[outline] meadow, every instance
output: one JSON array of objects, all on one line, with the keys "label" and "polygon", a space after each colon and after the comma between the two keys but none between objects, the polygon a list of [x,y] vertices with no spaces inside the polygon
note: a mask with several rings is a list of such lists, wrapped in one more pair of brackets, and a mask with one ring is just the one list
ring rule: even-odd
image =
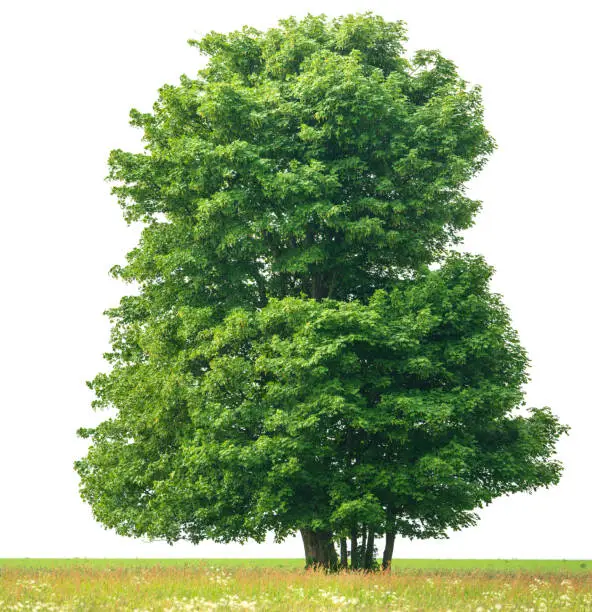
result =
[{"label": "meadow", "polygon": [[301,559],[222,560],[150,559],[0,559],[0,610],[71,611],[107,610],[151,611],[238,610],[348,610],[437,611],[457,610],[480,612],[504,610],[547,611],[563,609],[592,611],[592,561],[466,560],[394,560],[392,572],[328,574],[303,570]]}]

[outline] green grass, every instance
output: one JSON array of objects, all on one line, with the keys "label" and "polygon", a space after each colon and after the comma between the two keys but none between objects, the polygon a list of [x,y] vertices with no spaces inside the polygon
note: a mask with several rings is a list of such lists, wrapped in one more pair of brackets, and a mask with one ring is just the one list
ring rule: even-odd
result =
[{"label": "green grass", "polygon": [[338,610],[396,610],[402,612],[480,612],[515,611],[548,612],[565,609],[592,612],[592,561],[493,560],[396,560],[394,572],[343,572],[331,574],[303,570],[301,559],[2,559],[0,563],[0,610],[10,612],[87,612],[109,610],[132,612],[188,612],[208,610],[246,610],[272,612],[296,611],[303,612]]},{"label": "green grass", "polygon": [[167,568],[191,568],[210,567],[233,568],[268,568],[293,570],[302,568],[304,564],[303,559],[204,559],[190,558],[182,559],[166,558],[162,559],[156,558],[8,558],[0,559],[0,567],[19,569],[50,569],[91,568],[95,569],[144,568],[160,567]]},{"label": "green grass", "polygon": [[[298,570],[303,568],[303,559],[172,559],[128,558],[124,559],[60,558],[0,558],[0,567],[22,569],[92,568],[96,569],[109,568],[142,568],[159,567],[184,568],[188,567],[259,568]],[[497,559],[393,559],[393,570],[397,571],[454,572],[470,572],[476,570],[495,572],[575,573],[592,571],[592,560],[529,560],[513,559],[509,560]]]}]

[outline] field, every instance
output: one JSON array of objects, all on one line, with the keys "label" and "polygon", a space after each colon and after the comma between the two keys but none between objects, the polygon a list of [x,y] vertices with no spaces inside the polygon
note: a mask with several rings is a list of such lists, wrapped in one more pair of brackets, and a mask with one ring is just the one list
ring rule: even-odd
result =
[{"label": "field", "polygon": [[321,572],[304,572],[301,559],[222,560],[148,559],[0,559],[0,610],[73,611],[110,610],[148,611],[239,610],[348,610],[437,611],[456,610],[481,612],[502,610],[549,611],[564,609],[592,611],[592,561],[466,560],[393,560],[393,572],[376,574],[346,573],[328,575]]}]

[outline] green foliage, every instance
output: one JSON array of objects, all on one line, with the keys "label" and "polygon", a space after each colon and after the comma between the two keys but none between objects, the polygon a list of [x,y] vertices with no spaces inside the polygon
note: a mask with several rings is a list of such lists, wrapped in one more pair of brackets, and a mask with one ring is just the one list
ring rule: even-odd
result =
[{"label": "green foliage", "polygon": [[212,33],[192,43],[211,59],[194,80],[183,75],[178,86],[164,86],[151,114],[132,111],[132,124],[144,129],[145,153],[111,152],[110,177],[127,221],[145,223],[140,243],[112,273],[126,281],[138,283],[140,291],[107,312],[113,324],[109,371],[92,380],[96,408],[116,408],[116,414],[95,428],[78,431],[93,442],[86,457],[76,462],[82,493],[99,521],[121,534],[189,541],[262,539],[271,529],[279,540],[298,529],[343,536],[362,528],[372,546],[374,534],[395,533],[413,537],[436,537],[475,522],[474,510],[504,494],[557,483],[561,466],[551,458],[557,438],[566,430],[546,408],[521,411],[527,361],[500,298],[487,289],[492,272],[480,257],[444,254],[470,224],[480,204],[465,197],[465,184],[482,166],[494,143],[483,126],[480,89],[467,87],[452,63],[433,50],[404,56],[405,26],[368,14],[329,20],[322,16],[285,20],[265,33],[248,28],[227,35]]},{"label": "green foliage", "polygon": [[189,539],[243,539],[250,535],[261,538],[269,528],[280,538],[304,526],[344,533],[353,525],[370,523],[378,534],[393,530],[412,537],[443,537],[446,529],[474,524],[473,510],[504,494],[557,483],[561,466],[548,458],[557,439],[565,430],[546,409],[531,409],[528,415],[514,410],[522,404],[527,360],[499,297],[487,290],[491,269],[478,257],[452,255],[438,271],[422,270],[411,280],[402,281],[390,291],[378,291],[368,304],[304,298],[273,299],[260,311],[234,310],[223,321],[192,336],[199,309],[179,312],[179,338],[193,337],[192,349],[178,352],[167,367],[150,367],[137,379],[127,366],[93,385],[100,397],[107,395],[120,407],[117,419],[98,426],[93,433],[95,444],[82,470],[86,494],[99,519],[125,533]]},{"label": "green foliage", "polygon": [[122,278],[158,286],[158,295],[167,305],[190,302],[263,307],[267,298],[306,295],[339,299],[367,298],[386,281],[437,258],[459,230],[469,227],[479,204],[464,196],[464,183],[481,168],[494,143],[483,127],[479,87],[468,88],[451,63],[432,50],[419,52],[409,59],[403,56],[404,28],[401,23],[386,23],[379,17],[364,15],[332,20],[310,16],[300,21],[289,19],[265,33],[248,28],[227,35],[212,33],[193,43],[211,59],[195,80],[183,76],[179,85],[163,87],[152,114],[132,111],[132,123],[144,130],[146,153],[111,152],[111,178],[118,183],[114,188],[128,221],[140,220],[147,223],[140,246],[129,254],[127,266],[113,270]]}]

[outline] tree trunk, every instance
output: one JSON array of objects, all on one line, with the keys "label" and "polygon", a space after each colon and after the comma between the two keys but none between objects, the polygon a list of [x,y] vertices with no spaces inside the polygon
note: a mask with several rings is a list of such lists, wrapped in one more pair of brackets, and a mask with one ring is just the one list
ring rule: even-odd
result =
[{"label": "tree trunk", "polygon": [[332,533],[328,531],[317,531],[307,528],[301,530],[305,553],[306,568],[323,568],[333,570],[337,570],[338,558],[332,540]]},{"label": "tree trunk", "polygon": [[358,569],[358,558],[359,556],[357,539],[358,537],[357,529],[353,529],[351,533],[351,569]]},{"label": "tree trunk", "polygon": [[386,537],[386,541],[383,555],[382,566],[382,570],[389,570],[391,566],[392,559],[394,547],[395,536],[395,532],[387,532]]},{"label": "tree trunk", "polygon": [[361,548],[359,552],[359,567],[363,569],[365,565],[366,551],[367,531],[364,525],[362,533],[362,541]]},{"label": "tree trunk", "polygon": [[343,537],[340,540],[340,557],[341,555],[340,563],[340,567],[346,570],[348,566],[347,547],[347,539]]},{"label": "tree trunk", "polygon": [[374,532],[372,527],[368,528],[368,533],[366,546],[364,564],[365,569],[373,569],[374,563]]},{"label": "tree trunk", "polygon": [[319,301],[327,296],[328,292],[328,289],[325,284],[323,276],[320,272],[312,276],[311,283],[311,297],[316,300]]}]

